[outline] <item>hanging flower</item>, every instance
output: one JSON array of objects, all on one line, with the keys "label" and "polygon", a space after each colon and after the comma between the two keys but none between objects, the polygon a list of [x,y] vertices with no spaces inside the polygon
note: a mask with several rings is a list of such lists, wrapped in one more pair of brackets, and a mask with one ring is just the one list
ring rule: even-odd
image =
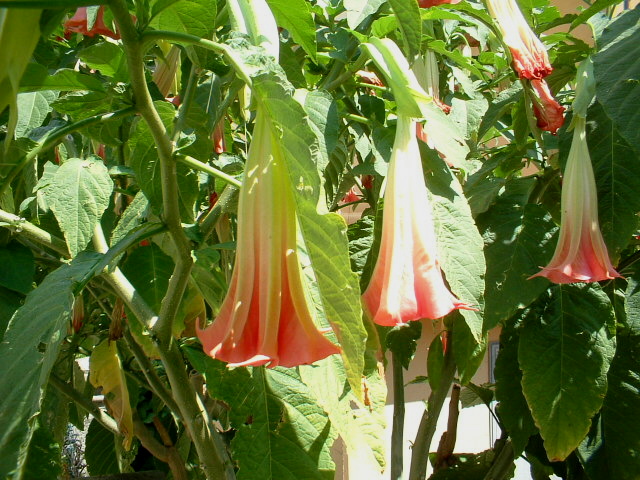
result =
[{"label": "hanging flower", "polygon": [[545,80],[537,80],[533,79],[531,84],[537,94],[533,101],[533,110],[537,120],[537,126],[541,129],[549,132],[555,135],[557,131],[564,123],[564,114],[565,108],[556,101],[549,89],[548,85]]},{"label": "hanging flower", "polygon": [[233,366],[254,366],[261,365],[290,367],[312,363],[340,351],[338,347],[329,341],[314,324],[309,303],[305,292],[297,250],[297,238],[298,222],[295,202],[281,151],[273,142],[268,121],[258,110],[254,132],[247,160],[245,177],[239,198],[237,244],[235,265],[228,292],[215,321],[203,330],[199,328],[197,332],[206,353]]},{"label": "hanging flower", "polygon": [[516,0],[487,0],[487,6],[491,15],[495,19],[502,34],[504,43],[509,47],[513,57],[514,67],[520,78],[535,79],[541,79],[550,74],[552,70],[545,47],[531,29],[519,8]]},{"label": "hanging flower", "polygon": [[87,7],[81,7],[77,9],[73,17],[68,20],[64,23],[65,33],[70,32],[80,33],[84,35],[92,37],[96,35],[103,35],[117,40],[120,39],[120,35],[107,27],[104,22],[104,6],[100,6],[98,10],[94,24],[91,29],[88,28],[87,21]]},{"label": "hanging flower", "polygon": [[[417,57],[412,67],[412,70],[418,82],[424,91],[431,97],[433,101],[444,113],[449,114],[452,108],[440,100],[439,81],[439,69],[435,53],[431,50],[427,50],[424,54]],[[428,137],[423,124],[418,123],[416,126],[416,133],[417,137],[431,148],[435,148],[434,144]]]},{"label": "hanging flower", "polygon": [[562,209],[560,235],[554,255],[549,264],[540,272],[530,278],[542,276],[555,283],[594,282],[615,278],[620,276],[611,264],[599,227],[596,185],[586,138],[586,120],[582,117],[576,116],[572,143],[564,174],[561,202]]},{"label": "hanging flower", "polygon": [[152,78],[162,96],[173,103],[173,99],[175,99],[180,90],[180,77],[181,53],[180,48],[175,45],[171,45],[165,41],[161,41],[157,44],[163,52],[164,58],[160,59],[156,59],[156,63],[154,72]]},{"label": "hanging flower", "polygon": [[436,252],[437,246],[428,193],[425,185],[418,144],[415,135],[415,119],[400,115],[398,119],[397,128],[387,179],[383,217],[382,235],[379,254],[369,285],[363,295],[364,304],[376,324],[393,326],[424,318],[434,319],[442,317],[455,309],[468,308],[465,304],[453,296],[444,283]]}]

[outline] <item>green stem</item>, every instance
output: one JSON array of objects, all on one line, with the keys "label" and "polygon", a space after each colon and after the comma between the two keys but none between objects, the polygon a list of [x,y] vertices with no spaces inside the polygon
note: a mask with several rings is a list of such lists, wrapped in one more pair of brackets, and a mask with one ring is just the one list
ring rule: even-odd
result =
[{"label": "green stem", "polygon": [[168,464],[171,470],[174,480],[188,480],[188,476],[184,462],[174,446],[166,446],[157,441],[151,432],[147,428],[143,422],[134,415],[133,421],[134,433],[139,439],[144,448],[148,450],[153,456]]},{"label": "green stem", "polygon": [[172,144],[164,125],[153,103],[145,78],[143,42],[134,25],[124,0],[111,0],[110,6],[120,32],[126,55],[132,89],[135,97],[136,108],[147,124],[154,140],[157,150],[160,165],[163,200],[163,219],[167,226],[176,250],[174,270],[160,309],[158,321],[154,327],[154,332],[162,345],[169,345],[172,341],[172,329],[189,277],[192,266],[191,245],[182,228],[179,204],[178,179]]},{"label": "green stem", "polygon": [[16,233],[32,240],[38,243],[50,248],[65,257],[69,257],[68,249],[65,241],[34,225],[25,219],[0,209],[0,226],[4,227]]},{"label": "green stem", "polygon": [[49,378],[49,383],[57,389],[61,393],[72,401],[88,413],[92,415],[102,426],[116,435],[121,436],[117,423],[114,419],[79,392],[52,373]]},{"label": "green stem", "polygon": [[35,159],[39,154],[57,144],[67,135],[81,129],[109,121],[132,115],[136,112],[134,107],[128,107],[111,113],[96,115],[51,131],[38,141],[34,147],[19,160],[0,186],[0,197],[4,194],[14,180],[25,166]]},{"label": "green stem", "polygon": [[360,115],[351,114],[347,114],[343,116],[345,119],[353,121],[358,123],[365,124],[371,126],[373,125],[373,122],[365,117]]},{"label": "green stem", "polygon": [[[144,32],[140,38],[145,44],[160,40],[164,40],[175,43],[193,45],[199,46],[225,56],[242,80],[250,86],[252,82],[248,74],[246,73],[244,65],[232,48],[226,45],[185,33],[157,30]],[[120,0],[112,0],[115,1],[122,1]]]},{"label": "green stem", "polygon": [[394,406],[393,421],[391,443],[391,480],[401,480],[403,473],[403,451],[405,408],[403,369],[402,362],[397,354],[393,351],[392,356],[393,382],[393,396]]},{"label": "green stem", "polygon": [[123,330],[123,336],[127,345],[128,345],[142,372],[149,385],[153,391],[177,417],[181,420],[181,412],[172,396],[170,391],[161,380],[151,362],[128,328]]},{"label": "green stem", "polygon": [[233,186],[240,188],[242,184],[242,182],[234,177],[225,173],[218,169],[202,162],[188,155],[176,155],[176,159],[181,163],[187,165],[196,170],[198,170],[220,179]]},{"label": "green stem", "polygon": [[451,336],[448,343],[449,347],[445,355],[441,375],[441,379],[437,388],[431,392],[428,401],[427,408],[422,416],[413,446],[409,480],[423,480],[426,475],[430,445],[436,430],[437,422],[446,397],[455,375],[456,367],[451,347],[452,341]]},{"label": "green stem", "polygon": [[225,187],[216,204],[206,215],[200,224],[200,229],[204,239],[209,237],[213,231],[218,221],[223,213],[228,210],[229,205],[237,201],[239,190],[237,187],[229,185]]},{"label": "green stem", "polygon": [[489,470],[483,480],[502,480],[508,476],[512,468],[514,460],[514,453],[512,443],[507,440],[499,440],[503,442],[500,448],[496,445],[497,454]]}]

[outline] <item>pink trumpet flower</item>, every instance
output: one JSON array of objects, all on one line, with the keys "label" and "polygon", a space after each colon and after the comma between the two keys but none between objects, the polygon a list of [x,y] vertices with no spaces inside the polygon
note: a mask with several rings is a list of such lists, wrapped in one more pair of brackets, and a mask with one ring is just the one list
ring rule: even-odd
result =
[{"label": "pink trumpet flower", "polygon": [[268,120],[258,111],[253,137],[249,151],[245,176],[239,199],[236,260],[228,292],[215,321],[205,329],[198,328],[197,333],[207,354],[235,366],[256,366],[261,365],[290,367],[311,363],[340,352],[340,348],[327,339],[314,323],[308,299],[306,295],[297,250],[298,221],[295,201],[281,150],[273,139]]},{"label": "pink trumpet flower", "polygon": [[437,255],[436,238],[428,193],[425,185],[418,144],[415,134],[415,119],[399,115],[395,140],[387,178],[381,244],[378,258],[368,287],[363,295],[363,303],[376,324],[387,326],[394,326],[422,318],[436,319],[442,317],[455,309],[468,308],[466,304],[453,296],[444,283]]},{"label": "pink trumpet flower", "polygon": [[560,105],[555,99],[549,89],[548,85],[545,80],[531,80],[531,84],[537,94],[533,101],[533,110],[537,120],[537,126],[541,129],[549,132],[555,135],[557,131],[564,123],[564,114],[565,108]]},{"label": "pink trumpet flower", "polygon": [[548,265],[532,277],[544,276],[554,283],[593,282],[620,277],[612,265],[599,227],[596,185],[586,138],[586,120],[582,117],[576,116],[572,143],[564,175],[561,201],[562,213],[559,240],[553,257]]},{"label": "pink trumpet flower", "polygon": [[71,18],[64,23],[65,34],[68,32],[74,32],[83,34],[83,35],[92,37],[96,35],[102,35],[110,37],[117,40],[120,39],[119,33],[113,31],[104,24],[104,6],[100,6],[98,10],[94,24],[90,29],[88,28],[87,7],[79,7]]},{"label": "pink trumpet flower", "polygon": [[519,8],[516,0],[487,0],[487,6],[491,15],[495,19],[502,34],[503,40],[512,53],[514,66],[520,78],[533,79],[541,79],[550,74],[552,70],[545,47],[531,29]]}]

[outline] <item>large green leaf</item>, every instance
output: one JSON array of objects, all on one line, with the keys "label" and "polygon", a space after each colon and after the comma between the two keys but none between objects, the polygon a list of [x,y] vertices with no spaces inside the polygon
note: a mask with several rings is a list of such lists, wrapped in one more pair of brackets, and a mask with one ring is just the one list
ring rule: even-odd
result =
[{"label": "large green leaf", "polygon": [[113,190],[113,183],[105,166],[102,161],[91,159],[83,160],[78,158],[69,160],[59,167],[44,190],[50,206],[64,234],[71,255],[75,256],[87,246],[93,235],[93,231],[108,206],[110,196]]},{"label": "large green leaf", "polygon": [[526,178],[511,181],[507,183],[505,192],[499,196],[494,206],[477,219],[486,244],[485,254],[487,258],[485,326],[487,330],[492,328],[515,313],[517,309],[525,307],[537,298],[548,286],[549,282],[542,278],[528,279],[549,261],[555,248],[557,227],[548,213],[540,206],[527,203],[528,197],[535,183],[534,179]]},{"label": "large green leaf", "polygon": [[346,12],[347,22],[350,29],[356,29],[368,16],[377,12],[381,5],[387,1],[385,0],[344,0],[344,5]]},{"label": "large green leaf", "polygon": [[127,81],[127,72],[126,59],[124,55],[123,48],[119,45],[105,41],[86,48],[79,52],[78,57],[92,69],[99,70],[101,74],[108,77],[112,77],[114,82]]},{"label": "large green leaf", "polygon": [[610,477],[622,480],[637,480],[640,469],[640,335],[625,335],[619,336],[617,350],[609,371],[608,380],[608,390],[604,402],[602,413],[603,429]]},{"label": "large green leaf", "polygon": [[598,205],[600,226],[612,261],[616,264],[621,250],[627,246],[638,225],[638,218],[637,214],[640,210],[640,160],[638,150],[634,150],[621,136],[617,128],[606,114],[600,103],[595,103],[588,111],[589,126],[594,128],[587,133],[590,154],[592,159],[598,192]]},{"label": "large green leaf", "polygon": [[72,69],[61,69],[52,73],[45,67],[37,63],[29,63],[21,80],[19,92],[30,92],[47,90],[62,91],[81,91],[86,90],[100,92],[105,90],[104,86],[97,76],[84,74]]},{"label": "large green leaf", "polygon": [[151,21],[150,26],[159,30],[167,30],[171,31],[191,34],[202,38],[211,39],[214,32],[217,12],[217,0],[182,0],[177,2],[157,2],[163,5],[163,9],[158,8],[158,13]]},{"label": "large green leaf", "polygon": [[457,179],[444,162],[436,155],[424,155],[426,178],[426,184],[432,196],[432,205],[438,243],[438,252],[443,271],[452,291],[457,297],[477,310],[464,310],[460,311],[477,343],[481,342],[483,335],[483,324],[485,260],[483,251],[484,245],[471,214],[470,208]]},{"label": "large green leaf", "polygon": [[306,269],[305,276],[316,284],[319,295],[311,295],[318,300],[316,308],[319,315],[330,322],[340,342],[349,382],[358,397],[362,397],[361,377],[363,369],[364,344],[366,336],[361,317],[360,294],[357,276],[351,272],[346,233],[347,228],[344,219],[337,214],[317,212],[321,189],[320,179],[316,167],[318,141],[309,124],[302,106],[292,97],[293,91],[278,66],[271,73],[255,72],[253,78],[253,93],[260,103],[264,113],[270,118],[273,136],[280,141],[275,147],[281,149],[294,190],[300,229],[310,268]]},{"label": "large green leaf", "polygon": [[12,242],[7,245],[0,248],[0,265],[2,265],[2,269],[0,269],[0,285],[14,291],[26,294],[31,291],[35,273],[35,263],[32,251],[28,248],[17,242]]},{"label": "large green leaf", "polygon": [[549,460],[564,460],[580,443],[589,431],[592,418],[602,405],[607,388],[607,373],[615,351],[615,339],[610,336],[609,325],[613,320],[613,309],[607,295],[595,284],[574,284],[553,286],[548,295],[535,302],[526,318],[521,332],[518,356],[523,375],[522,381],[523,391],[542,437]]},{"label": "large green leaf", "polygon": [[420,16],[420,11],[418,4],[415,0],[388,0],[392,10],[397,17],[398,25],[402,33],[405,52],[411,61],[420,51],[422,36],[422,20]]},{"label": "large green leaf", "polygon": [[167,291],[169,280],[173,271],[174,265],[172,258],[163,252],[154,242],[149,245],[138,247],[129,255],[122,268],[123,273],[129,278],[138,293],[148,304],[155,311],[159,311],[163,299]]},{"label": "large green leaf", "polygon": [[[131,166],[135,171],[137,181],[152,207],[157,213],[162,210],[163,200],[161,176],[161,167],[154,141],[146,122],[140,119],[132,125],[132,133],[129,141],[131,149]],[[194,218],[194,205],[198,195],[198,182],[197,175],[183,164],[177,164],[177,180],[178,184],[181,216],[184,222],[189,224]],[[176,111],[171,103],[163,101],[155,102],[155,106],[167,131],[171,131]]]},{"label": "large green leaf", "polygon": [[538,432],[523,393],[521,384],[522,374],[518,362],[518,351],[520,337],[518,327],[512,321],[503,328],[500,337],[500,349],[496,362],[494,372],[496,384],[496,399],[499,403],[497,408],[497,412],[504,427],[511,439],[514,451],[514,456],[518,457],[523,451],[527,444],[530,436]]},{"label": "large green leaf", "polygon": [[41,126],[48,115],[52,111],[51,103],[58,97],[58,93],[46,90],[43,91],[18,94],[17,99],[18,115],[18,119],[14,135],[18,138],[26,135],[33,129]]},{"label": "large green leaf", "polygon": [[328,419],[294,369],[275,368],[267,369],[260,367],[228,370],[222,362],[212,359],[199,350],[186,349],[187,356],[196,369],[205,375],[210,394],[232,406],[229,415],[231,424],[237,431],[231,445],[239,469],[237,475],[238,480],[296,480],[302,478],[312,480],[329,480],[334,478],[334,466],[329,449],[335,437]]},{"label": "large green leaf", "polygon": [[294,41],[299,44],[312,59],[315,59],[317,51],[315,26],[309,4],[306,0],[267,0],[268,5],[272,11],[278,25],[288,30],[292,36]]},{"label": "large green leaf", "polygon": [[86,439],[85,460],[86,458],[88,472],[93,476],[101,475],[120,474],[117,456],[115,449],[115,435],[104,427],[94,419],[90,423],[87,434]]},{"label": "large green leaf", "polygon": [[31,428],[33,418],[39,411],[44,387],[58,354],[61,343],[65,336],[70,318],[77,282],[84,281],[86,276],[100,260],[101,256],[94,254],[81,254],[69,264],[65,264],[46,277],[40,285],[28,295],[24,304],[15,314],[10,323],[0,344],[0,363],[6,367],[0,379],[0,478],[6,478],[13,470],[17,472],[14,478],[21,479],[21,469],[25,459],[24,454],[33,432]]},{"label": "large green leaf", "polygon": [[[602,40],[612,39],[610,43],[602,45],[603,49],[594,57],[594,68],[596,83],[596,96],[620,134],[636,151],[640,151],[640,129],[636,128],[640,120],[640,63],[636,61],[640,53],[640,26],[637,22],[638,8],[633,11],[623,14],[606,27]],[[630,28],[626,19],[630,14],[636,21]]]}]

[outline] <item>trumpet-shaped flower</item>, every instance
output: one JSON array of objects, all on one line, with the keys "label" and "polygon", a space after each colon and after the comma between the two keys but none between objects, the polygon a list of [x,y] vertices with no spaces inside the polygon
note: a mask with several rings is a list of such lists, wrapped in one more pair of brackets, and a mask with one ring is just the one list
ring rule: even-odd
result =
[{"label": "trumpet-shaped flower", "polygon": [[114,39],[120,39],[120,35],[106,26],[104,22],[104,6],[102,6],[98,9],[95,21],[92,27],[88,29],[87,7],[81,7],[77,9],[73,17],[72,17],[64,23],[65,32],[74,32],[83,34],[83,35],[92,37],[96,35],[102,35],[110,37]]},{"label": "trumpet-shaped flower", "polygon": [[533,101],[533,110],[537,120],[537,125],[540,129],[545,130],[555,135],[557,131],[564,123],[564,114],[565,108],[556,101],[549,89],[548,85],[545,80],[531,80],[531,84],[537,94]]},{"label": "trumpet-shaped flower", "polygon": [[453,296],[445,285],[437,257],[436,238],[428,194],[424,180],[418,144],[415,134],[415,119],[400,115],[398,119],[397,129],[387,179],[380,250],[370,283],[363,295],[364,304],[376,324],[393,326],[424,318],[434,319],[442,317],[455,309],[468,308],[465,304]]},{"label": "trumpet-shaped flower", "polygon": [[611,264],[606,247],[599,228],[596,185],[586,138],[585,118],[576,116],[572,143],[564,175],[561,202],[562,209],[560,234],[554,255],[549,264],[540,272],[531,277],[543,276],[555,283],[592,282],[610,279],[620,276]]},{"label": "trumpet-shaped flower", "polygon": [[513,57],[514,66],[520,78],[535,79],[541,79],[551,73],[552,69],[545,47],[531,29],[519,8],[516,0],[487,0],[487,6],[491,15],[495,19],[502,34],[504,43],[509,47]]},{"label": "trumpet-shaped flower", "polygon": [[305,293],[297,249],[297,237],[298,223],[296,206],[283,157],[278,145],[274,143],[267,119],[259,110],[247,161],[245,177],[239,198],[236,260],[228,292],[215,321],[205,329],[198,328],[198,335],[207,354],[235,366],[261,365],[290,367],[312,363],[340,351],[338,347],[329,341],[314,324],[309,303]]}]

